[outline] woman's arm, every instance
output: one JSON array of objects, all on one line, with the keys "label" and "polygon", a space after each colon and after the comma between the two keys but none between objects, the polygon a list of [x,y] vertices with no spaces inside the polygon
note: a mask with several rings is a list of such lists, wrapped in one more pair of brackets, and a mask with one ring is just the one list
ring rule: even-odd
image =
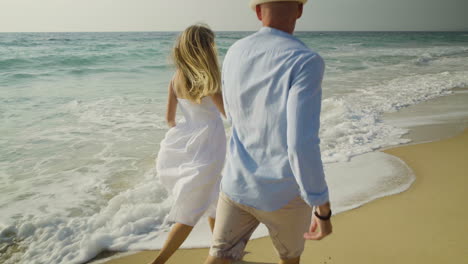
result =
[{"label": "woman's arm", "polygon": [[224,105],[223,101],[222,92],[218,92],[217,94],[211,95],[211,97],[214,103],[218,109],[221,114],[226,118],[226,114],[225,112]]},{"label": "woman's arm", "polygon": [[176,95],[173,86],[174,80],[171,80],[168,90],[168,98],[166,116],[166,121],[169,127],[171,128],[175,126],[176,124],[175,119],[177,107],[177,103],[178,103]]}]

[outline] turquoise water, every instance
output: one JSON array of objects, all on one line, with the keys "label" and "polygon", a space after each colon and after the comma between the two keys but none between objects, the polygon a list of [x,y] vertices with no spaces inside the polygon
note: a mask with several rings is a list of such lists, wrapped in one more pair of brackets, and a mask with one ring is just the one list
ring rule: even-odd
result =
[{"label": "turquoise water", "polygon": [[[86,261],[104,249],[127,250],[137,242],[143,245],[145,234],[160,228],[170,205],[170,198],[158,184],[153,170],[160,141],[166,130],[164,118],[167,85],[174,71],[170,58],[170,51],[178,33],[143,32],[131,33],[0,33],[0,255],[0,263],[78,263]],[[408,142],[400,137],[406,130],[383,123],[381,115],[433,98],[449,94],[453,88],[468,86],[468,33],[322,33],[298,32],[297,36],[305,43],[323,56],[327,66],[323,87],[324,95],[321,131],[323,161],[328,164],[348,162],[350,158],[387,146]],[[238,39],[247,36],[250,32],[217,32],[217,44],[221,61],[229,46]],[[10,254],[14,246],[20,246],[20,254]],[[52,253],[47,251],[48,247],[59,248]],[[111,225],[113,232],[103,232]],[[364,202],[356,199],[354,205]]]}]

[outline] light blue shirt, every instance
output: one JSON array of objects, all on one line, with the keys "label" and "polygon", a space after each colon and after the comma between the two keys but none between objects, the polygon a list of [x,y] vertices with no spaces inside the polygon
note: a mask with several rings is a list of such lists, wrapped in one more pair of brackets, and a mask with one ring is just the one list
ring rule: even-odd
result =
[{"label": "light blue shirt", "polygon": [[260,210],[271,211],[279,209],[299,195],[311,206],[320,205],[329,200],[328,188],[324,176],[318,137],[321,105],[321,85],[324,69],[324,61],[320,56],[291,34],[268,27],[262,27],[259,31],[236,42],[228,51],[224,60],[222,72],[223,86],[223,96],[227,117],[232,126],[232,134],[229,144],[221,186],[222,191],[234,201]]}]

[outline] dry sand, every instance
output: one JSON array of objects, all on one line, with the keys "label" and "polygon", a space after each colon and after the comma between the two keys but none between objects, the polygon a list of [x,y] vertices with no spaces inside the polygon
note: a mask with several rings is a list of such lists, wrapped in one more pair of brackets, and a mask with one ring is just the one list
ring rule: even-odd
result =
[{"label": "dry sand", "polygon": [[[437,142],[398,147],[383,151],[396,156],[407,163],[413,170],[416,176],[416,181],[406,192],[378,199],[353,210],[342,213],[333,217],[334,233],[322,241],[308,241],[301,263],[334,264],[433,264],[468,264],[468,189],[468,129],[463,134],[453,138]],[[247,250],[249,252],[241,263],[272,264],[278,261],[269,238],[262,238],[250,241]],[[190,264],[203,263],[209,249],[178,250],[167,264]],[[146,264],[157,255],[158,251],[145,251],[106,262],[108,264]]]}]

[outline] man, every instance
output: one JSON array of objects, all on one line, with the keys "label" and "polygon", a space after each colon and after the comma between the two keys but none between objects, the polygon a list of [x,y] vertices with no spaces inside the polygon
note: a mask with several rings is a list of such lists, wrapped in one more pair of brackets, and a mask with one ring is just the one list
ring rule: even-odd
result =
[{"label": "man", "polygon": [[[206,264],[227,263],[242,258],[245,246],[251,235],[260,222],[267,226],[271,238],[282,264],[298,263],[304,248],[305,239],[319,240],[332,233],[331,214],[328,190],[324,175],[319,146],[319,120],[321,104],[321,85],[324,69],[324,63],[321,57],[292,35],[296,21],[302,15],[303,5],[307,0],[252,0],[251,5],[264,26],[256,33],[238,41],[229,49],[223,64],[223,89],[225,109],[232,126],[232,134],[223,175],[212,244]],[[315,205],[315,213],[311,211]]]}]

